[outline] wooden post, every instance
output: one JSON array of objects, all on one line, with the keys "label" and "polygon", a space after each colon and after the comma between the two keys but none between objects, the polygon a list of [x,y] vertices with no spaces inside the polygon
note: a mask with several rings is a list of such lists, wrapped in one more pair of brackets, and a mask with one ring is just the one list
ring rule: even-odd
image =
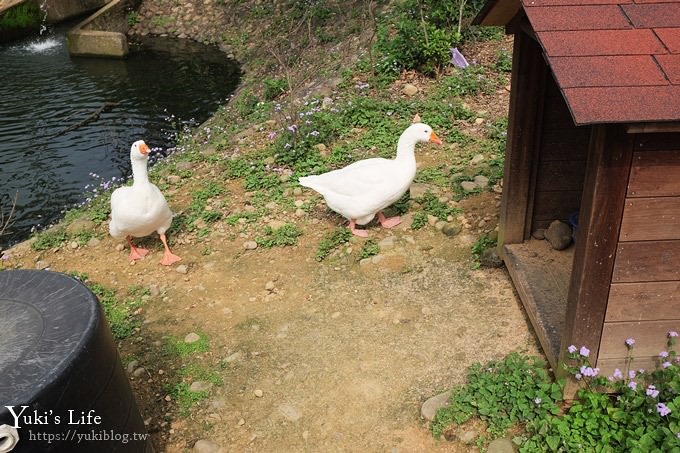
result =
[{"label": "wooden post", "polygon": [[538,157],[545,80],[548,74],[539,44],[521,30],[517,30],[514,41],[508,133],[508,140],[506,148],[503,187],[503,197],[500,211],[498,248],[499,254],[503,255],[503,245],[523,242],[528,236],[531,223],[531,215],[533,202],[534,172]]},{"label": "wooden post", "polygon": [[568,299],[564,333],[561,345],[558,375],[565,375],[562,365],[567,358],[567,347],[572,344],[578,347],[585,346],[590,350],[590,363],[594,366],[597,360],[615,259],[633,153],[633,136],[628,134],[622,125],[597,125],[593,126],[579,219],[579,236],[576,245]]}]

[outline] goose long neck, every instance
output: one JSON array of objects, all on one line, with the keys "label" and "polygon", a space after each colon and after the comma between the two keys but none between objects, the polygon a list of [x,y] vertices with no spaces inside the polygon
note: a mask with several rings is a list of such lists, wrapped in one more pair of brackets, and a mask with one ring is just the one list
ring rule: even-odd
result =
[{"label": "goose long neck", "polygon": [[397,147],[397,151],[396,160],[415,160],[414,152],[416,144],[416,140],[406,135],[402,135],[398,141]]},{"label": "goose long neck", "polygon": [[133,159],[132,162],[133,185],[143,184],[148,183],[148,179],[147,164],[146,160],[141,160]]}]

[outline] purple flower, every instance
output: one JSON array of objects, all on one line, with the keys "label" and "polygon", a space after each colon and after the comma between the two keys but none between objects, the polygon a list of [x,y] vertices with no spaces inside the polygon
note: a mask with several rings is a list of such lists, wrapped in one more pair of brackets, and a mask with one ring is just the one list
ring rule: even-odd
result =
[{"label": "purple flower", "polygon": [[633,338],[629,338],[625,340],[625,343],[629,349],[632,348],[635,343],[635,340]]},{"label": "purple flower", "polygon": [[636,374],[635,370],[630,370],[629,373],[629,378],[631,379],[635,378]]},{"label": "purple flower", "polygon": [[648,396],[652,396],[650,397],[655,398],[658,396],[659,392],[655,387],[654,385],[649,385],[646,390],[646,395]]},{"label": "purple flower", "polygon": [[461,68],[465,68],[469,66],[469,64],[465,58],[460,51],[456,48],[451,48],[450,50],[452,55],[451,60],[451,64],[452,64],[457,67]]},{"label": "purple flower", "polygon": [[599,368],[594,368],[587,366],[583,366],[580,368],[580,372],[583,376],[590,377],[594,377],[598,375],[599,373]]},{"label": "purple flower", "polygon": [[579,352],[581,356],[586,357],[588,357],[591,351],[584,346],[582,347],[581,347]]},{"label": "purple flower", "polygon": [[674,337],[678,337],[678,332],[676,331],[669,331],[668,333],[668,337],[670,338]]},{"label": "purple flower", "polygon": [[628,383],[628,387],[632,390],[635,391],[637,388],[637,383],[635,381],[631,381]]},{"label": "purple flower", "polygon": [[657,403],[656,408],[660,416],[666,416],[671,413],[671,410],[663,403]]},{"label": "purple flower", "polygon": [[574,353],[577,351],[577,347],[574,345],[570,345],[568,348],[568,352],[573,354]]},{"label": "purple flower", "polygon": [[581,375],[583,374],[577,373],[574,375],[575,379],[580,380],[581,380],[583,376]]},{"label": "purple flower", "polygon": [[309,135],[316,137],[320,135],[321,134],[317,131],[315,130],[311,132],[310,133]]},{"label": "purple flower", "polygon": [[665,358],[669,355],[667,351],[663,351],[659,353],[659,357]]},{"label": "purple flower", "polygon": [[267,137],[269,140],[273,140],[277,135],[278,134],[274,131],[270,133],[269,133]]},{"label": "purple flower", "polygon": [[671,367],[673,363],[666,361],[661,364],[662,368],[666,369],[667,368]]}]

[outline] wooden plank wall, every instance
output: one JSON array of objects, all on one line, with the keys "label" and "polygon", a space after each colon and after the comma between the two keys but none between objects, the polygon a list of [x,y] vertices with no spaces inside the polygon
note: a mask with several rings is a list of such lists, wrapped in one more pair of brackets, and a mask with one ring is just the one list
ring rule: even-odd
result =
[{"label": "wooden plank wall", "polygon": [[540,144],[540,155],[535,172],[536,180],[533,215],[531,226],[532,230],[546,227],[555,219],[567,221],[570,214],[579,210],[585,174],[587,156],[591,132],[591,126],[575,126],[568,108],[552,76],[549,76],[546,88],[542,134]]},{"label": "wooden plank wall", "polygon": [[628,338],[635,338],[635,368],[654,366],[659,352],[666,349],[666,333],[671,330],[680,331],[680,133],[661,134],[640,134],[635,137],[635,149],[633,156],[607,308],[600,346],[598,365],[607,372],[624,365],[627,349],[623,341]]}]

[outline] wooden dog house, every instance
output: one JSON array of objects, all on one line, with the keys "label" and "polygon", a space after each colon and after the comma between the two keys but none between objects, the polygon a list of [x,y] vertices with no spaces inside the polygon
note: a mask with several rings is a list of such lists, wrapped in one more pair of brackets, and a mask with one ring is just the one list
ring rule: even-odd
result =
[{"label": "wooden dog house", "polygon": [[[590,361],[606,374],[623,365],[628,352],[624,341],[634,337],[635,368],[650,368],[656,364],[659,352],[666,349],[667,331],[680,331],[680,1],[606,0],[491,0],[474,20],[477,25],[503,25],[514,37],[513,61],[503,198],[500,217],[499,249],[551,365],[559,372],[569,344],[590,348]],[[564,251],[552,250],[547,242],[533,239],[531,233],[556,219],[567,221],[572,213],[579,213],[575,245]]]}]

